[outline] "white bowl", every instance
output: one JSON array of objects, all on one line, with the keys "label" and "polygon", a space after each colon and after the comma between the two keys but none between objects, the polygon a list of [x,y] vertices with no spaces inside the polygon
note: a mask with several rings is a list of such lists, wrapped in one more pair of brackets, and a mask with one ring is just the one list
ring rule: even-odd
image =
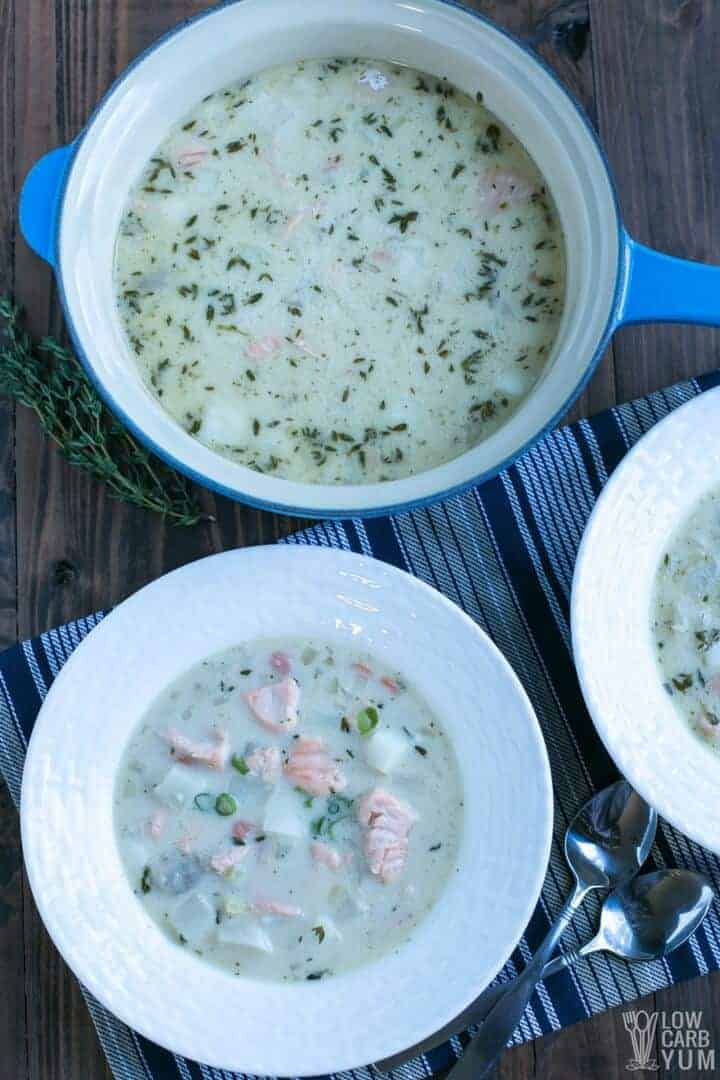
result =
[{"label": "white bowl", "polygon": [[[546,751],[532,707],[506,660],[472,621],[438,593],[395,568],[355,554],[290,546],[246,549],[209,557],[161,578],[120,605],[82,643],[58,676],[39,715],[29,747],[22,787],[22,842],[29,880],[43,920],[63,957],[87,988],[114,1014],[149,1038],[187,1057],[246,1073],[294,1076],[341,1071],[398,1052],[449,1020],[492,980],[519,941],[538,898],[549,854],[552,822],[552,788]],[[240,641],[288,632],[359,643],[405,673],[438,714],[456,749],[464,786],[465,820],[457,868],[435,907],[397,954],[329,980],[290,985],[236,978],[175,946],[146,913],[123,874],[113,830],[113,780],[128,737],[140,716],[164,687],[199,659]]]},{"label": "white bowl", "polygon": [[[268,509],[308,516],[368,516],[430,502],[488,477],[510,461],[561,417],[594,370],[614,329],[622,323],[654,320],[720,322],[719,270],[662,256],[633,242],[624,232],[610,175],[597,138],[585,115],[541,59],[486,19],[447,0],[302,0],[244,0],[221,5],[182,25],[153,46],[111,87],[77,142],[44,156],[27,176],[21,199],[20,222],[28,242],[54,266],[70,333],[87,371],[114,412],[155,452],[192,477],[219,492]],[[497,432],[455,460],[412,477],[384,483],[353,485],[315,485],[264,475],[224,458],[191,437],[170,417],[144,385],[124,335],[115,302],[112,271],[115,236],[130,189],[169,128],[203,96],[236,79],[283,62],[337,54],[383,58],[449,78],[472,95],[481,87],[486,105],[506,123],[533,156],[553,193],[567,241],[567,285],[564,315],[546,371],[522,406]]]},{"label": "white bowl", "polygon": [[695,735],[663,689],[650,631],[652,590],[655,574],[669,539],[705,492],[720,485],[720,389],[713,389],[688,402],[652,428],[631,451],[616,470],[597,502],[580,546],[572,590],[572,636],[575,661],[585,700],[598,732],[617,765],[636,790],[676,828],[710,850],[720,854],[720,821],[716,812],[720,770],[720,758]]}]

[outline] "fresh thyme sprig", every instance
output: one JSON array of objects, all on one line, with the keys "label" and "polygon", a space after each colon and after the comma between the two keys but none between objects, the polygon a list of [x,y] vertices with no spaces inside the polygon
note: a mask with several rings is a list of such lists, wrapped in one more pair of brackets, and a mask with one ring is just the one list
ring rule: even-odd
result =
[{"label": "fresh thyme sprig", "polygon": [[36,343],[20,325],[21,311],[9,297],[0,297],[0,320],[2,324],[2,340],[0,344],[0,392],[34,411],[44,432],[53,440],[69,463],[89,473],[106,485],[112,497],[161,514],[175,525],[188,526],[213,519],[203,512],[191,491],[187,480],[141,447],[105,407],[81,366],[71,352],[49,337]]}]

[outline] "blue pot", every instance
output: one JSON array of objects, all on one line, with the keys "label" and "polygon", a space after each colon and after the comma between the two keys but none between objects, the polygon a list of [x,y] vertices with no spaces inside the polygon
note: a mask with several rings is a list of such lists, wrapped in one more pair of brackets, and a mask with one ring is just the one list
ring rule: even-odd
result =
[{"label": "blue pot", "polygon": [[[590,378],[614,330],[623,324],[651,321],[720,323],[719,269],[659,254],[633,241],[624,230],[608,165],[587,118],[555,76],[536,55],[484,18],[447,0],[347,0],[334,7],[322,0],[235,0],[187,21],[147,50],[112,86],[75,142],[46,154],[30,171],[21,194],[20,223],[28,243],[53,266],[74,346],[94,384],[114,413],[155,453],[197,481],[222,494],[271,511],[310,517],[361,517],[401,511],[446,497],[497,473],[557,422]],[[567,247],[567,293],[563,321],[546,371],[521,408],[492,436],[451,462],[407,479],[364,485],[309,485],[257,473],[218,455],[182,431],[145,388],[124,337],[114,299],[112,268],[115,237],[129,191],[169,127],[204,95],[247,74],[284,61],[341,54],[381,57],[445,76],[473,94],[481,86],[485,102],[526,146],[547,180],[562,221]]]}]

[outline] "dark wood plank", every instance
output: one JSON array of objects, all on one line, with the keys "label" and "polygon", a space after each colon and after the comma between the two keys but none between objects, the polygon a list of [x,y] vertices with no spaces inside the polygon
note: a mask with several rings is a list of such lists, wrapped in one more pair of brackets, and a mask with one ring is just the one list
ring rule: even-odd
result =
[{"label": "dark wood plank", "polygon": [[7,790],[0,782],[0,1076],[21,1080],[27,1076],[27,1061],[24,977],[22,860],[19,839],[19,821]]},{"label": "dark wood plank", "polygon": [[720,973],[716,972],[706,977],[695,979],[657,993],[655,997],[655,1009],[668,1015],[674,1011],[687,1012],[697,1011],[701,1014],[700,1027],[710,1032],[710,1048],[715,1050],[715,1069],[709,1071],[695,1054],[689,1059],[686,1052],[684,1061],[677,1053],[670,1056],[670,1048],[665,1050],[659,1032],[656,1038],[656,1054],[660,1069],[655,1075],[663,1080],[680,1080],[694,1074],[700,1076],[716,1075],[720,1070]]},{"label": "dark wood plank", "polygon": [[[79,990],[62,965],[37,916],[26,884],[24,890],[23,925],[25,944],[25,997],[28,1076],[39,1078],[80,1075],[86,1065],[91,1076],[106,1076],[106,1069],[89,1016],[81,1006]],[[16,143],[16,187],[39,154],[57,143],[59,134],[55,72],[56,37],[53,5],[43,0],[18,5],[15,18],[15,103],[16,131],[23,133]],[[49,271],[30,253],[21,241],[15,249],[15,291],[28,308],[32,330],[46,332],[53,306]],[[53,456],[38,437],[33,420],[21,409],[17,425],[18,461],[34,453],[38,470],[48,469],[48,477],[53,478]],[[43,517],[42,502],[30,514],[24,505],[20,549],[24,564],[42,530],[35,522]],[[29,623],[25,611],[19,620],[20,632],[25,633]]]},{"label": "dark wood plank", "polygon": [[[714,0],[636,0],[604,0],[592,4],[595,71],[603,76],[597,80],[597,108],[601,133],[615,174],[627,227],[636,238],[671,254],[720,263],[720,202],[715,195],[720,159],[720,115],[717,108],[717,57],[720,46],[720,9]],[[717,367],[720,331],[707,328],[655,326],[624,329],[616,337],[615,350],[618,399],[626,400],[689,375]]]},{"label": "dark wood plank", "polygon": [[[7,790],[0,780],[0,1076],[23,1078],[27,1075],[27,1058],[24,985],[23,894],[18,819]],[[14,269],[13,265],[16,180],[14,154],[16,131],[14,96],[15,0],[0,0],[0,292],[12,292],[14,287]],[[11,644],[17,635],[17,577],[15,544],[14,407],[3,400],[0,404],[0,647]]]},{"label": "dark wood plank", "polygon": [[[627,1075],[626,1065],[632,1055],[629,1038],[622,1022],[623,1006],[597,1016],[586,1022],[569,1027],[558,1033],[538,1041],[537,1046],[537,1080],[576,1080],[580,1077],[602,1080],[618,1080]],[[652,1011],[655,1007],[653,994],[632,1004],[634,1008],[642,1008]],[[654,1073],[639,1070],[632,1075],[644,1080],[650,1080]]]}]

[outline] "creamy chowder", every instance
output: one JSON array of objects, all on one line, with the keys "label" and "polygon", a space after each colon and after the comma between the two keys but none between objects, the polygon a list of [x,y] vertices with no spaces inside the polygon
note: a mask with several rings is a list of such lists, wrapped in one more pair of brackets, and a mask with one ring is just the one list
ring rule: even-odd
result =
[{"label": "creamy chowder", "polygon": [[671,540],[663,556],[656,575],[652,612],[652,629],[656,654],[664,686],[678,710],[688,721],[693,729],[713,748],[720,749],[720,489],[704,496]]},{"label": "creamy chowder", "polygon": [[482,103],[482,87],[473,99],[445,80],[375,60],[335,59],[275,67],[209,95],[172,127],[135,184],[122,219],[116,244],[115,283],[122,323],[144,379],[166,410],[188,433],[221,454],[257,470],[303,482],[358,483],[404,478],[455,458],[498,429],[522,403],[547,364],[562,313],[565,277],[563,236],[555,208],[540,171],[514,136]]},{"label": "creamy chowder", "polygon": [[399,673],[385,669],[372,657],[314,641],[290,639],[241,645],[198,664],[158,698],[132,737],[115,785],[115,818],[118,847],[131,885],[148,913],[178,944],[238,974],[284,980],[316,980],[370,961],[401,946],[437,899],[456,864],[464,799],[455,755],[435,715]]}]

